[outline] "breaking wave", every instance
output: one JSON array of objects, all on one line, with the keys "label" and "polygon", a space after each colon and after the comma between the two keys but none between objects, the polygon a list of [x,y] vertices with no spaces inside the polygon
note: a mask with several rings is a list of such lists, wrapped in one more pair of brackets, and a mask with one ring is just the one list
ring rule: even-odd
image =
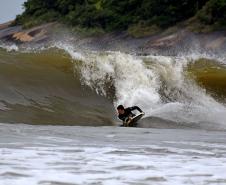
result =
[{"label": "breaking wave", "polygon": [[224,60],[213,56],[204,55],[156,56],[151,55],[141,56],[119,52],[110,52],[78,51],[71,45],[61,43],[57,43],[48,49],[30,52],[8,51],[0,50],[0,83],[1,87],[0,96],[0,121],[9,122],[18,122],[34,124],[61,124],[84,125],[111,125],[116,123],[114,109],[118,104],[122,104],[126,106],[138,105],[145,111],[146,117],[141,121],[140,126],[145,127],[176,128],[185,127],[189,128],[222,129],[226,128],[226,108],[225,104],[226,90],[226,68],[224,64]]}]

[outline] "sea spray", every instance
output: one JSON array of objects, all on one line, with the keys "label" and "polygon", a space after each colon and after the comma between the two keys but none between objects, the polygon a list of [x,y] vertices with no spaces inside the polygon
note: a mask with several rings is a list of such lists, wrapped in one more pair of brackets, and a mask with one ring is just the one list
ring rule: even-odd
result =
[{"label": "sea spray", "polygon": [[[226,107],[217,101],[212,97],[192,79],[188,77],[186,70],[188,63],[195,62],[194,58],[198,59],[198,56],[154,56],[150,55],[144,56],[139,56],[117,52],[84,52],[81,66],[80,67],[81,79],[82,83],[88,86],[98,93],[98,94],[106,96],[112,93],[107,92],[113,88],[108,88],[107,84],[114,87],[115,92],[113,102],[115,106],[122,104],[126,106],[139,105],[146,113],[146,117],[158,117],[162,119],[188,125],[190,127],[203,127],[208,129],[225,128],[226,112]],[[72,56],[75,60],[78,52],[73,53],[71,49],[69,52]],[[77,67],[76,59],[74,65]],[[77,59],[81,60],[81,56]]]}]

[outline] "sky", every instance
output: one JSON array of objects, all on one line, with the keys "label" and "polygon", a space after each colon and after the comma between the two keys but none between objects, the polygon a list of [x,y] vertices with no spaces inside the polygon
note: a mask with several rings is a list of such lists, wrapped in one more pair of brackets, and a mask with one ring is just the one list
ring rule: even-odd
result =
[{"label": "sky", "polygon": [[26,0],[0,0],[0,24],[3,23],[8,22],[6,21],[14,20],[16,16],[17,15],[23,12],[22,5]]}]

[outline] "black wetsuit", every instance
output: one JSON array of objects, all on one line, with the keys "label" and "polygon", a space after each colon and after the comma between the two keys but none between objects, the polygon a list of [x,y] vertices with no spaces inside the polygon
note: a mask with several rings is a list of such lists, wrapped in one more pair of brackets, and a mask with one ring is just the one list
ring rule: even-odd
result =
[{"label": "black wetsuit", "polygon": [[129,107],[123,110],[126,112],[124,114],[120,114],[119,113],[118,118],[121,119],[124,123],[128,117],[132,117],[136,115],[132,113],[132,111],[137,110],[140,112],[142,112],[142,110],[137,106],[132,106],[134,107]]}]

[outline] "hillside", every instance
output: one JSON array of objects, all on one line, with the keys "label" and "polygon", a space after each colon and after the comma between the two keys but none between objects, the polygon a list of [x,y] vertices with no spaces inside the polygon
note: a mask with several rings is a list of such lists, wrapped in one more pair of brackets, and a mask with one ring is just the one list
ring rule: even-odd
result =
[{"label": "hillside", "polygon": [[78,29],[93,30],[97,32],[127,31],[133,35],[149,35],[160,31],[172,26],[177,25],[181,22],[193,30],[201,32],[224,29],[226,26],[226,0],[202,0],[198,1],[194,0],[184,0],[179,3],[175,0],[97,0],[76,0],[78,1],[70,0],[29,0],[24,3],[24,11],[22,15],[18,15],[14,24],[19,25],[23,25],[24,28],[29,28],[46,22],[57,21],[71,26]]}]

